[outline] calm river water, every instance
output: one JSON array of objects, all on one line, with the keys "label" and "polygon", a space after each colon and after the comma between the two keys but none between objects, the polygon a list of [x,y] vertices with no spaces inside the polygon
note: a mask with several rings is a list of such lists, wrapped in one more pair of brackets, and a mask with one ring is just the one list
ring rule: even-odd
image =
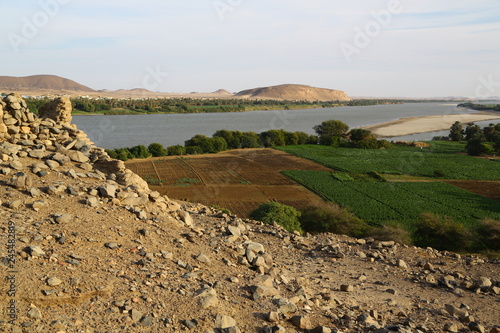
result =
[{"label": "calm river water", "polygon": [[[170,114],[107,116],[98,115],[94,116],[74,116],[73,121],[78,128],[86,132],[91,140],[98,146],[110,149],[146,145],[155,142],[168,146],[179,144],[183,145],[185,141],[197,134],[210,136],[219,129],[260,132],[272,129],[283,129],[289,131],[303,131],[310,134],[314,134],[313,127],[324,121],[334,119],[343,121],[352,128],[381,123],[407,117],[469,113],[475,111],[459,109],[455,104],[429,103],[409,103],[407,104],[367,106],[363,107],[343,107],[301,110],[259,111],[232,113]],[[428,140],[437,135],[446,135],[448,131],[419,134],[414,136],[397,138],[407,140]],[[477,124],[487,124],[492,122],[487,122]]]}]

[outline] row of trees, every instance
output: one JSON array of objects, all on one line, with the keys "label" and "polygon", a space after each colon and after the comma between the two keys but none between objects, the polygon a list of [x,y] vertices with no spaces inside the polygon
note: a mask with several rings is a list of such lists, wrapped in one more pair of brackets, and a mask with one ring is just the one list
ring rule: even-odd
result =
[{"label": "row of trees", "polygon": [[470,123],[464,128],[461,122],[457,121],[451,126],[448,138],[453,141],[467,141],[466,150],[469,155],[477,156],[500,153],[500,124],[490,124],[482,129],[478,124]]},{"label": "row of trees", "polygon": [[177,145],[164,148],[160,143],[153,143],[147,147],[141,145],[130,148],[124,148],[107,151],[111,157],[126,161],[133,158],[143,158],[164,156],[168,155],[173,156],[191,155],[211,153],[216,153],[230,149],[263,148],[293,145],[318,144],[332,146],[355,147],[355,148],[372,149],[387,148],[391,146],[387,140],[377,140],[370,131],[362,129],[355,129],[349,130],[349,125],[337,120],[330,120],[314,127],[316,135],[310,135],[302,131],[290,132],[280,129],[269,130],[261,133],[224,130],[219,130],[210,137],[198,134],[186,141],[184,145]]}]

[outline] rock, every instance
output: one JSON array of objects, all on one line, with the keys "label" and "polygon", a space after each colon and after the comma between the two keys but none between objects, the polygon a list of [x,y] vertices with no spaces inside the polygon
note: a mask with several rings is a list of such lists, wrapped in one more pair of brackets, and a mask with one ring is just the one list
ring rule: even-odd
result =
[{"label": "rock", "polygon": [[215,324],[215,328],[220,328],[222,329],[236,326],[236,322],[232,317],[224,315],[220,315],[220,314],[216,316]]},{"label": "rock", "polygon": [[341,285],[340,288],[341,291],[346,292],[353,292],[354,290],[354,286],[350,285]]},{"label": "rock", "polygon": [[15,174],[14,175],[14,176],[9,179],[7,183],[11,186],[18,189],[23,190],[32,187],[32,181],[31,177],[23,172],[19,172]]},{"label": "rock", "polygon": [[29,310],[27,314],[29,318],[34,319],[40,319],[42,318],[41,311],[37,308],[38,307],[32,306],[30,310]]},{"label": "rock", "polygon": [[209,308],[216,307],[218,304],[218,297],[214,295],[210,295],[201,299],[200,304],[203,309],[207,309]]},{"label": "rock", "polygon": [[91,207],[97,207],[99,204],[99,200],[95,197],[88,197],[86,200],[86,204]]},{"label": "rock", "polygon": [[408,268],[408,267],[407,263],[403,260],[402,261],[401,259],[397,261],[397,267],[404,268],[404,269]]},{"label": "rock", "polygon": [[331,329],[323,326],[321,326],[314,328],[315,329],[308,331],[311,333],[331,333],[332,331]]},{"label": "rock", "polygon": [[235,237],[239,237],[241,236],[241,232],[240,228],[233,226],[229,225],[227,228],[229,234],[235,236]]},{"label": "rock", "polygon": [[37,257],[44,256],[45,254],[45,253],[39,246],[33,245],[34,246],[30,246],[28,249],[29,254],[33,257]]},{"label": "rock", "polygon": [[11,162],[9,166],[12,169],[17,170],[19,171],[24,169],[25,168],[24,164],[17,160],[15,160]]},{"label": "rock", "polygon": [[278,312],[274,311],[273,311],[268,314],[268,321],[271,322],[278,322],[280,320],[280,316]]},{"label": "rock", "polygon": [[11,209],[16,210],[22,206],[23,205],[23,201],[21,200],[14,200],[10,202],[7,206]]},{"label": "rock", "polygon": [[253,242],[249,242],[251,243],[247,243],[246,248],[249,251],[256,254],[263,253],[265,252],[265,249],[263,245],[259,243]]},{"label": "rock", "polygon": [[458,326],[454,324],[447,323],[446,325],[445,323],[443,330],[446,332],[454,332],[454,333],[458,332]]},{"label": "rock", "polygon": [[113,185],[108,184],[106,185],[100,186],[98,189],[102,197],[111,198],[115,198],[116,196],[117,187]]},{"label": "rock", "polygon": [[486,290],[492,286],[492,283],[490,279],[486,277],[480,277],[476,282],[475,284],[476,288],[479,288],[483,290]]},{"label": "rock", "polygon": [[68,153],[68,157],[74,162],[81,163],[85,163],[89,161],[89,158],[79,151],[69,151]]},{"label": "rock", "polygon": [[210,258],[204,254],[202,253],[200,253],[196,258],[196,260],[203,263],[207,263],[207,264],[211,262]]},{"label": "rock", "polygon": [[299,310],[298,309],[296,305],[292,303],[288,303],[279,307],[279,312],[284,314],[286,315],[295,313]]},{"label": "rock", "polygon": [[183,221],[186,225],[191,226],[193,225],[193,221],[189,213],[185,211],[179,211],[179,216],[182,222]]},{"label": "rock", "polygon": [[294,326],[300,329],[307,330],[309,330],[313,328],[309,318],[305,316],[295,316],[291,318],[290,321]]},{"label": "rock", "polygon": [[142,319],[143,315],[143,313],[135,309],[131,309],[133,310],[130,310],[130,315],[132,319],[134,322],[138,322]]},{"label": "rock", "polygon": [[469,314],[466,309],[461,309],[457,308],[452,305],[448,304],[446,304],[445,307],[446,311],[451,315],[456,317],[461,320],[463,320],[469,316]]},{"label": "rock", "polygon": [[270,297],[279,295],[281,293],[276,288],[272,287],[257,285],[258,286],[254,286],[250,287],[250,289],[254,295],[254,300],[257,295],[257,299],[261,297]]},{"label": "rock", "polygon": [[475,322],[472,322],[468,324],[468,328],[473,332],[485,333],[485,328],[481,325]]},{"label": "rock", "polygon": [[33,201],[32,207],[35,211],[39,211],[40,209],[47,208],[49,206],[47,202],[39,200],[34,202]]},{"label": "rock", "polygon": [[71,114],[72,110],[72,106],[71,101],[68,97],[60,97],[48,103],[39,108],[39,117],[43,119],[50,119],[54,120],[57,124],[70,124],[72,119],[72,115]]},{"label": "rock", "polygon": [[51,277],[46,280],[47,285],[51,286],[53,287],[58,286],[62,284],[62,280],[56,277]]},{"label": "rock", "polygon": [[189,320],[185,320],[181,322],[189,329],[193,329],[198,325],[198,321],[196,319],[193,319]]},{"label": "rock", "polygon": [[119,247],[119,245],[115,242],[108,242],[104,244],[105,246],[106,247],[110,249],[115,249]]},{"label": "rock", "polygon": [[153,318],[149,316],[144,316],[146,317],[143,317],[141,321],[141,325],[144,327],[148,327],[153,325]]},{"label": "rock", "polygon": [[73,217],[69,214],[55,214],[53,217],[55,222],[60,224],[67,223],[71,222],[72,218]]}]

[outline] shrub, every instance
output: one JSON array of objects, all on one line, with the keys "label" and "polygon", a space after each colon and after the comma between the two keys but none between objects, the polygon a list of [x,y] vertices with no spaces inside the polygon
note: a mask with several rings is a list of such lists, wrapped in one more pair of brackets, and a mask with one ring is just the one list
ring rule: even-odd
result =
[{"label": "shrub", "polygon": [[318,233],[327,232],[339,234],[345,234],[354,237],[365,237],[371,228],[363,221],[345,209],[338,208],[332,205],[323,207],[311,206],[304,209],[301,212],[300,222],[304,230],[309,232]]},{"label": "shrub", "polygon": [[480,222],[476,230],[478,235],[479,244],[479,248],[482,249],[498,251],[500,250],[500,222],[492,219],[485,219]]},{"label": "shrub", "polygon": [[144,145],[140,145],[129,148],[130,153],[132,154],[134,158],[138,158],[142,159],[147,158],[151,156],[151,154],[148,150]]},{"label": "shrub", "polygon": [[260,206],[250,214],[250,218],[269,224],[276,222],[290,232],[295,231],[303,232],[302,231],[299,220],[301,213],[292,207],[275,202],[269,202],[258,205]]},{"label": "shrub", "polygon": [[434,177],[441,178],[446,177],[446,173],[442,170],[435,170],[433,173]]},{"label": "shrub", "polygon": [[415,223],[414,240],[416,245],[423,247],[432,247],[439,250],[464,251],[470,247],[472,239],[470,231],[462,224],[455,221],[451,218],[446,216],[440,216],[430,213],[423,213],[419,222]]},{"label": "shrub", "polygon": [[154,157],[159,157],[164,156],[167,154],[167,150],[161,144],[157,143],[152,143],[148,146],[148,150],[150,154]]},{"label": "shrub", "polygon": [[370,236],[378,240],[385,241],[394,241],[398,243],[403,244],[411,245],[413,242],[410,232],[402,225],[398,223],[394,222],[384,224],[381,228],[373,228],[369,235]]},{"label": "shrub", "polygon": [[118,154],[113,150],[105,149],[106,152],[109,156],[110,157],[113,159],[118,159]]},{"label": "shrub", "polygon": [[319,143],[322,145],[337,146],[345,143],[345,138],[349,130],[349,126],[341,121],[337,120],[331,120],[323,122],[319,125],[312,127],[319,136]]},{"label": "shrub", "polygon": [[171,146],[167,147],[167,152],[169,156],[181,156],[186,154],[186,149],[184,146],[180,145],[174,145],[176,146]]}]

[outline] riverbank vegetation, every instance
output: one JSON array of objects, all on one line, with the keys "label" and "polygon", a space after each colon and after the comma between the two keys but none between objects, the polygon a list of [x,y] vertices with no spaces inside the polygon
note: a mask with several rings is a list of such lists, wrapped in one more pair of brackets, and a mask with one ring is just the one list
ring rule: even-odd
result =
[{"label": "riverbank vegetation", "polygon": [[476,110],[479,111],[500,111],[500,104],[478,104],[467,102],[469,103],[464,103],[458,104],[458,107]]},{"label": "riverbank vegetation", "polygon": [[483,128],[474,123],[470,123],[465,127],[461,122],[457,121],[451,126],[449,135],[444,137],[435,137],[434,141],[448,141],[461,142],[465,143],[464,151],[473,156],[490,155],[495,155],[500,154],[500,124],[494,124],[492,123]]},{"label": "riverbank vegetation", "polygon": [[273,129],[261,133],[220,130],[216,132],[210,137],[198,134],[185,142],[184,146],[177,145],[164,148],[160,143],[153,143],[146,148],[142,145],[129,148],[123,148],[107,151],[110,156],[124,161],[134,158],[144,158],[164,156],[175,156],[217,153],[231,149],[262,148],[302,145],[317,145],[336,146],[369,149],[391,148],[390,142],[383,140],[377,140],[370,131],[362,129],[349,129],[348,125],[338,120],[330,120],[313,127],[318,135],[310,135],[304,132],[291,132]]}]

